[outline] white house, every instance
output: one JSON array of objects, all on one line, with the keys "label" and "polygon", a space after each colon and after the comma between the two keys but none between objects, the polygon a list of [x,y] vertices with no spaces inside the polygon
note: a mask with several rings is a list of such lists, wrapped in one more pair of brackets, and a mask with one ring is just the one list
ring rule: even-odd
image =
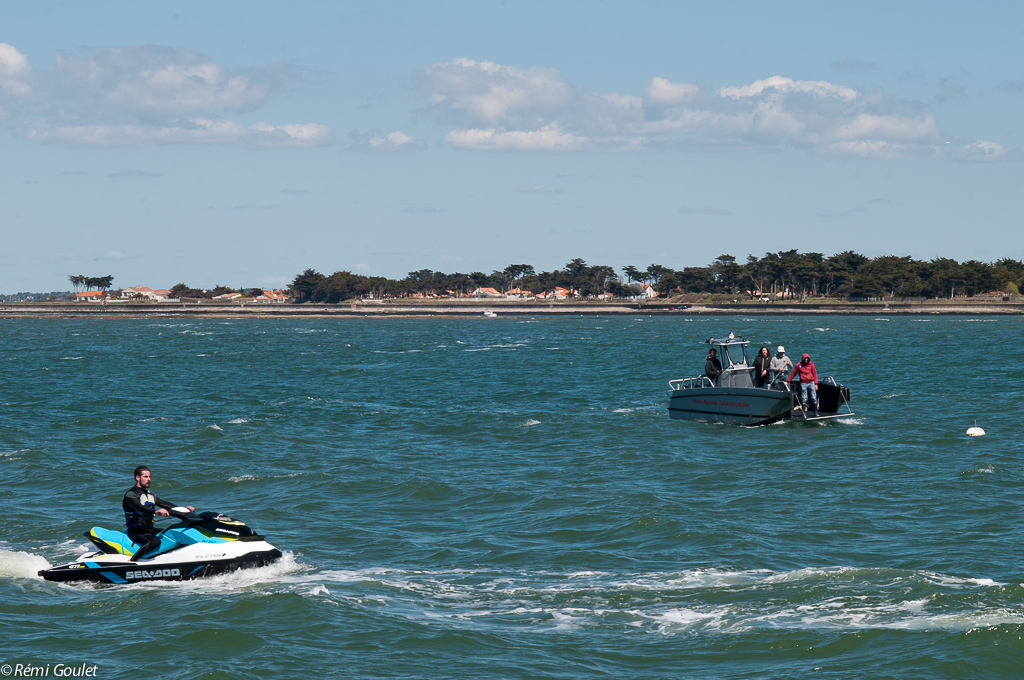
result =
[{"label": "white house", "polygon": [[122,297],[129,298],[139,295],[146,297],[152,300],[156,300],[157,297],[152,289],[144,286],[134,286],[122,290]]},{"label": "white house", "polygon": [[262,295],[255,297],[253,301],[260,303],[284,303],[287,298],[283,291],[278,291],[264,290]]}]

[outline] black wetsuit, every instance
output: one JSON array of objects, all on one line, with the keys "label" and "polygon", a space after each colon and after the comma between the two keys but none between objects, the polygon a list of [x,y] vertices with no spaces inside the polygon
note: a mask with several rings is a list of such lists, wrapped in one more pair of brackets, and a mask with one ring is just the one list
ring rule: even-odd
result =
[{"label": "black wetsuit", "polygon": [[722,365],[717,357],[708,355],[705,367],[705,372],[707,376],[713,383],[717,384],[717,380],[722,371]]},{"label": "black wetsuit", "polygon": [[126,491],[123,499],[122,506],[125,513],[125,521],[127,528],[127,535],[140,547],[132,557],[130,561],[137,561],[150,551],[159,547],[160,539],[154,528],[154,516],[157,507],[168,509],[175,506],[158,498],[150,492],[148,488],[142,488],[137,485]]}]

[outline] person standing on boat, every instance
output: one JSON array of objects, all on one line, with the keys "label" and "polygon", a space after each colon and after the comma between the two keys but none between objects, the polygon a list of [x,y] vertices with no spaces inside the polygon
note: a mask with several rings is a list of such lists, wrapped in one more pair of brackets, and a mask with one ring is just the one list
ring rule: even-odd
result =
[{"label": "person standing on boat", "polygon": [[770,366],[772,373],[772,378],[788,374],[793,368],[792,360],[786,355],[784,346],[779,345],[777,349],[777,354],[771,359]]},{"label": "person standing on boat", "polygon": [[[126,533],[130,539],[140,546],[129,561],[136,561],[148,552],[160,546],[160,538],[154,530],[154,515],[169,516],[168,509],[176,506],[157,497],[150,492],[151,472],[147,466],[138,466],[134,472],[136,484],[125,493],[122,504],[127,529]],[[194,506],[186,506],[189,511],[194,511]]]},{"label": "person standing on boat", "polygon": [[717,380],[722,371],[722,367],[721,363],[717,357],[717,349],[713,347],[709,350],[709,354],[706,359],[705,372],[708,378],[715,384],[717,384]]},{"label": "person standing on boat", "polygon": [[816,368],[810,359],[809,354],[804,353],[799,364],[794,368],[786,381],[787,387],[795,374],[799,374],[801,395],[800,398],[804,416],[806,419],[807,415],[808,401],[816,416],[818,415],[817,398],[816,393],[817,377]]},{"label": "person standing on boat", "polygon": [[762,346],[754,360],[754,383],[756,387],[762,387],[770,381],[771,377],[769,373],[771,361],[768,348]]}]

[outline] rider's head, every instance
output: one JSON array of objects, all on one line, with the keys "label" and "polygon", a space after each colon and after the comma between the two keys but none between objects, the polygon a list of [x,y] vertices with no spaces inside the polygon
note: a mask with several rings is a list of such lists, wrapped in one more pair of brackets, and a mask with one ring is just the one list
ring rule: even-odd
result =
[{"label": "rider's head", "polygon": [[810,358],[809,354],[803,354],[800,362],[805,364],[810,362]]},{"label": "rider's head", "polygon": [[139,466],[134,470],[134,474],[137,485],[143,488],[148,488],[151,477],[151,472],[149,468],[145,466]]}]

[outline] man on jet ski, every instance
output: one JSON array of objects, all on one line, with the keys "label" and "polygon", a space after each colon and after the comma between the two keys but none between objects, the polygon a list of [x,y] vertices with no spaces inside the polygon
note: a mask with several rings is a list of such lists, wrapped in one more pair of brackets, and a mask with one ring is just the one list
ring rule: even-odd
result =
[{"label": "man on jet ski", "polygon": [[[131,562],[139,560],[148,552],[159,547],[161,541],[154,529],[154,515],[169,516],[167,509],[177,506],[160,499],[150,492],[151,472],[147,466],[138,466],[134,472],[136,484],[125,493],[122,504],[125,515],[128,536],[140,547],[131,558]],[[194,506],[186,506],[190,512],[194,510]]]}]

